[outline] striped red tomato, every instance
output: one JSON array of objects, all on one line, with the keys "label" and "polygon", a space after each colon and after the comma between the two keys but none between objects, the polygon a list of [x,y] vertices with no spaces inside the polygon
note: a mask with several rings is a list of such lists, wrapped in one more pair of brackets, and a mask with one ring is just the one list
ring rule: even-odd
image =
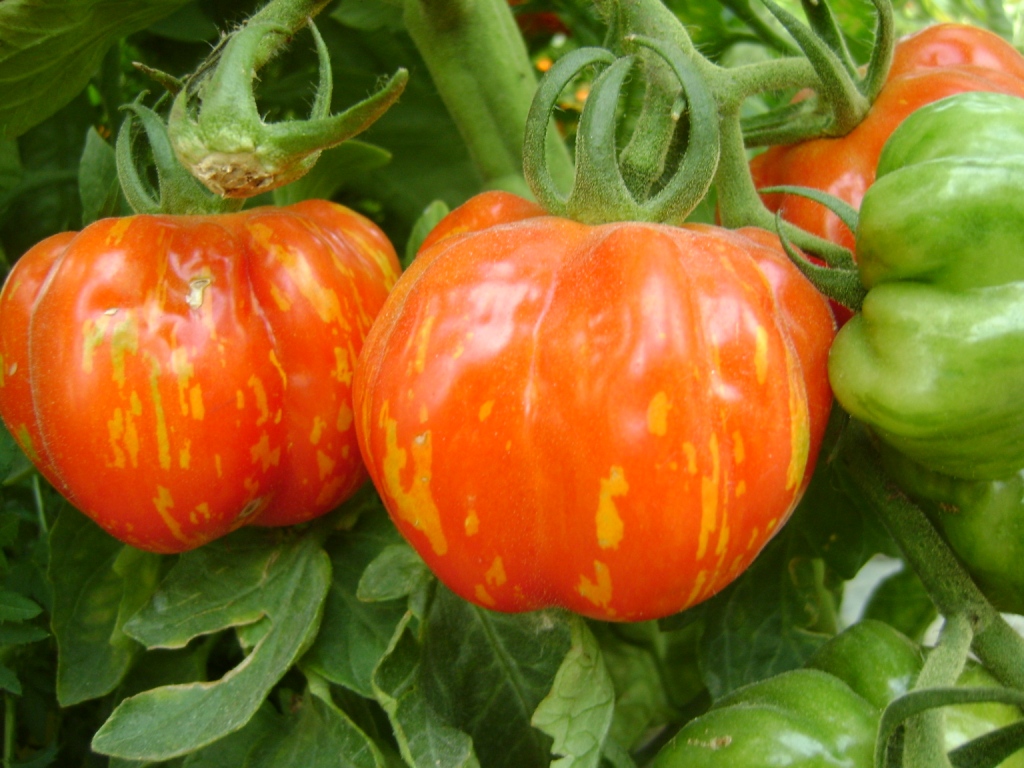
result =
[{"label": "striped red tomato", "polygon": [[215,216],[138,216],[101,220],[80,231],[57,235],[37,245],[17,262],[0,297],[0,414],[26,453],[59,491],[114,536],[139,548],[164,553],[188,550],[245,524],[288,525],[323,514],[355,491],[365,478],[354,433],[351,388],[354,367],[365,335],[399,272],[394,249],[375,225],[344,207],[321,201],[309,201],[285,208],[266,208]]},{"label": "striped red tomato", "polygon": [[763,231],[630,223],[589,226],[544,214],[537,206],[505,193],[484,193],[442,220],[389,297],[362,350],[354,391],[358,435],[367,467],[395,523],[442,581],[460,595],[482,606],[513,612],[557,605],[599,619],[638,620],[667,615],[712,596],[739,575],[791,513],[810,472],[832,400],[824,365],[835,328],[827,304],[785,256],[775,236]]}]

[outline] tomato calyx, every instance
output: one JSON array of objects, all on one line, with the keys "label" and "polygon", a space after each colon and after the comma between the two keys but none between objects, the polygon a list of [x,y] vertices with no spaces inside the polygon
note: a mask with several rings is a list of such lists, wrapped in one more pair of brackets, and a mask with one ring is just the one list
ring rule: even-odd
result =
[{"label": "tomato calyx", "polygon": [[[337,115],[330,114],[333,83],[327,46],[310,18],[302,18],[296,27],[256,16],[229,38],[181,89],[174,100],[169,119],[169,130],[176,155],[204,185],[217,195],[232,198],[248,198],[296,180],[310,170],[323,150],[337,145],[358,134],[378,119],[401,96],[408,78],[407,70],[399,69],[373,94]],[[268,59],[267,48],[275,49],[283,46],[300,27],[307,26],[312,34],[319,60],[319,80],[309,118],[266,124],[259,113],[253,88],[256,70]]]},{"label": "tomato calyx", "polygon": [[895,34],[892,5],[888,0],[872,0],[876,13],[876,25],[871,56],[862,72],[851,56],[844,37],[827,3],[801,0],[808,23],[804,25],[794,16],[771,0],[765,0],[765,6],[796,41],[816,73],[819,81],[814,95],[771,112],[744,121],[744,136],[748,147],[790,143],[814,137],[846,135],[862,121],[885,82],[893,57]]},{"label": "tomato calyx", "polygon": [[[142,105],[141,99],[123,108],[129,113],[119,131],[116,143],[116,159],[119,180],[126,199],[135,213],[154,214],[200,214],[223,213],[238,210],[242,207],[242,200],[230,201],[212,194],[203,187],[176,158],[163,119],[154,111]],[[158,184],[155,189],[140,171],[139,164],[146,153],[136,150],[135,137],[140,127],[147,137],[148,155],[155,166]]]},{"label": "tomato calyx", "polygon": [[[718,162],[719,146],[716,104],[701,75],[683,55],[664,42],[643,36],[628,36],[625,41],[637,50],[650,50],[667,64],[685,94],[689,138],[677,166],[656,192],[651,193],[657,179],[647,178],[630,185],[621,168],[615,142],[617,104],[627,78],[639,61],[635,53],[619,57],[602,48],[583,48],[561,59],[542,80],[531,108],[524,140],[524,172],[533,192],[549,212],[590,224],[621,220],[681,223],[706,194],[711,185]],[[549,117],[561,92],[582,71],[590,67],[601,67],[582,113],[576,148],[576,169],[571,190],[566,194],[558,190],[547,168],[545,146]],[[672,132],[683,115],[677,110],[672,115]]]}]

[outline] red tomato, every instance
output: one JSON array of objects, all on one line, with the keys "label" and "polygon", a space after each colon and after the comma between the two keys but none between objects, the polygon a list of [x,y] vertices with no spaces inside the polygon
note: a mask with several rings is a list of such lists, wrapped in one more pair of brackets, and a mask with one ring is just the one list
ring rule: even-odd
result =
[{"label": "red tomato", "polygon": [[439,224],[389,298],[369,335],[357,368],[354,391],[358,439],[371,476],[397,526],[446,585],[475,604],[511,613],[555,605],[605,620],[644,620],[673,613],[714,595],[741,573],[789,516],[811,471],[832,400],[825,365],[835,327],[826,302],[789,261],[774,235],[762,231],[630,223],[589,226],[553,216],[505,192],[478,195]]},{"label": "red tomato", "polygon": [[365,479],[352,424],[351,386],[354,366],[364,337],[400,270],[391,244],[371,222],[340,206],[319,200],[280,209],[266,208],[224,216],[138,216],[98,221],[80,232],[59,234],[37,245],[17,262],[0,295],[0,414],[28,456],[60,492],[114,536],[141,549],[166,553],[189,550],[245,524],[288,525],[322,515],[354,492]]},{"label": "red tomato", "polygon": [[[989,91],[1024,96],[1024,58],[1008,42],[987,30],[956,24],[943,24],[927,28],[898,42],[887,81],[864,120],[845,137],[816,139],[793,145],[773,147],[753,159],[751,167],[756,186],[795,185],[821,189],[858,207],[867,188],[873,183],[878,160],[884,143],[899,124],[912,112],[924,105],[953,94],[970,91]],[[853,249],[854,236],[837,217],[818,203],[793,195],[765,195],[765,202],[772,211],[781,210],[783,217],[808,231]]]}]

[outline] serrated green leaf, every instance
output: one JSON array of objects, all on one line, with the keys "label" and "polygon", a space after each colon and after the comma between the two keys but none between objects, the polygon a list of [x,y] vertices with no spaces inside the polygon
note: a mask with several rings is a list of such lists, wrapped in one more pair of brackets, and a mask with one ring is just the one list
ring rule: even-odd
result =
[{"label": "serrated green leaf", "polygon": [[365,142],[353,139],[325,151],[320,156],[312,170],[295,182],[274,190],[273,197],[275,205],[283,206],[309,199],[330,199],[355,180],[373,170],[387,164],[391,158],[391,153],[384,149]]},{"label": "serrated green leaf", "polygon": [[114,148],[98,134],[95,128],[89,129],[79,168],[78,181],[82,207],[82,223],[83,227],[99,219],[115,215],[119,212],[121,204],[121,196]]},{"label": "serrated green leaf", "polygon": [[331,537],[326,544],[332,563],[332,583],[327,597],[321,629],[314,644],[302,661],[302,665],[334,683],[367,697],[373,697],[372,679],[373,671],[386,651],[397,626],[405,614],[406,607],[402,602],[370,603],[357,598],[357,590],[365,568],[402,539],[375,496],[373,507],[364,511],[354,528]]},{"label": "serrated green leaf", "polygon": [[408,613],[397,628],[385,654],[373,675],[373,685],[375,698],[387,713],[403,759],[414,768],[480,768],[471,737],[444,720],[426,700],[421,689],[419,679],[422,666],[422,650],[408,626],[412,615]]},{"label": "serrated green leaf", "polygon": [[426,701],[444,720],[471,736],[476,754],[486,768],[519,768],[526,765],[546,765],[550,758],[551,738],[530,726],[533,712],[550,690],[558,670],[572,642],[568,616],[558,611],[542,611],[520,614],[502,614],[475,607],[439,585],[425,622],[421,682]]},{"label": "serrated green leaf", "polygon": [[358,600],[366,602],[376,602],[394,600],[409,596],[431,577],[429,569],[417,553],[405,543],[388,545],[366,568],[359,579],[357,591]]},{"label": "serrated green leaf", "polygon": [[411,264],[423,242],[432,229],[450,212],[450,208],[444,201],[434,200],[425,208],[414,224],[407,241],[404,255],[402,259],[402,265],[405,269]]},{"label": "serrated green leaf", "polygon": [[[158,556],[129,548],[107,534],[84,515],[69,506],[64,506],[50,533],[51,563],[48,576],[53,588],[54,600],[51,623],[58,645],[57,698],[64,707],[108,694],[121,682],[138,650],[138,645],[121,631],[127,607],[133,612],[155,587]],[[114,565],[124,558],[119,572]]]},{"label": "serrated green leaf", "polygon": [[276,543],[273,536],[255,532],[249,535],[227,537],[181,557],[150,604],[129,623],[134,636],[146,644],[173,648],[195,636],[265,618],[273,624],[244,661],[215,682],[167,686],[144,692],[122,701],[92,739],[95,752],[131,759],[166,760],[192,752],[244,727],[263,703],[270,691],[315,638],[330,580],[330,559],[313,537],[298,538]]},{"label": "serrated green leaf", "polygon": [[630,748],[637,746],[654,730],[672,722],[678,715],[674,703],[680,707],[690,702],[704,687],[699,674],[696,650],[697,627],[679,632],[659,632],[657,623],[619,624],[592,622],[589,627],[600,645],[603,659],[614,684],[616,698],[613,719],[609,735],[616,742]]},{"label": "serrated green leaf", "polygon": [[0,589],[0,621],[23,621],[34,618],[42,612],[42,608],[32,600],[18,593],[4,589]]},{"label": "serrated green leaf", "polygon": [[185,4],[186,0],[34,0],[5,0],[0,6],[0,135],[6,138],[15,138],[54,113],[82,90],[99,65],[109,45],[118,38],[143,28]]},{"label": "serrated green leaf", "polygon": [[531,724],[553,737],[552,754],[559,757],[551,763],[551,768],[598,768],[601,760],[602,750],[612,722],[615,706],[615,692],[611,677],[605,665],[600,646],[582,618],[575,616],[570,619],[572,645],[558,670],[551,690],[533,713]]}]

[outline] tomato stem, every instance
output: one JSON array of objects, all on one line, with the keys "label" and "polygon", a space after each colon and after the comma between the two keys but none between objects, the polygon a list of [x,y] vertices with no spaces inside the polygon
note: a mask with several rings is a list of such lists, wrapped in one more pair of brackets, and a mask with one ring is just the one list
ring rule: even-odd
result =
[{"label": "tomato stem", "polygon": [[[962,612],[946,616],[937,646],[929,654],[914,686],[915,690],[944,686],[953,686],[964,669],[974,634],[971,618]],[[906,768],[948,768],[950,764],[945,748],[943,710],[938,708],[929,710],[907,721],[904,745],[904,764]]]},{"label": "tomato stem", "polygon": [[[523,178],[523,131],[537,83],[533,66],[514,17],[505,0],[404,0],[404,24],[426,64],[433,81],[465,142],[485,188],[506,190],[529,197],[530,191]],[[550,171],[557,183],[568,184],[572,171],[572,161],[567,149],[553,130],[546,137],[542,147],[550,164]]]},{"label": "tomato stem", "polygon": [[923,511],[906,496],[883,471],[876,448],[863,428],[847,428],[839,459],[851,479],[865,496],[901,550],[907,562],[920,578],[940,613],[948,617],[958,615],[970,617],[975,630],[972,648],[984,665],[1005,685],[1024,691],[1024,638],[1015,631],[983,595]]}]

